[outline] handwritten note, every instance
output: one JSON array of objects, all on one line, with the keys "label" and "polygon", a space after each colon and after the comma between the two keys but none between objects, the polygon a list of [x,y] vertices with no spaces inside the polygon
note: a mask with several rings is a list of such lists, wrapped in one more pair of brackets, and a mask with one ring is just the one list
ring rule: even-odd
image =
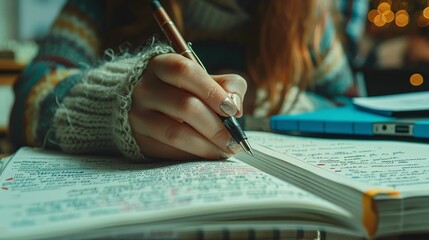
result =
[{"label": "handwritten note", "polygon": [[411,143],[395,141],[373,141],[369,140],[365,141],[357,140],[310,138],[252,132],[248,134],[252,142],[263,145],[267,149],[261,148],[257,148],[268,154],[272,151],[291,157],[296,160],[306,164],[319,172],[333,176],[341,176],[354,181],[369,184],[375,186],[384,186],[399,189],[402,191],[417,189],[429,189],[429,145],[424,143]]},{"label": "handwritten note", "polygon": [[312,194],[260,171],[235,159],[224,161],[203,161],[175,163],[170,162],[146,164],[127,162],[122,159],[75,156],[24,148],[16,154],[1,174],[0,179],[0,216],[0,232],[18,236],[23,231],[41,234],[52,232],[52,227],[58,231],[71,233],[79,229],[94,225],[107,226],[123,221],[125,223],[143,223],[181,219],[188,217],[209,221],[213,216],[235,217],[253,217],[249,213],[263,208],[266,215],[274,214],[267,210],[271,207],[283,209],[307,208],[322,212],[348,215],[346,211]]}]

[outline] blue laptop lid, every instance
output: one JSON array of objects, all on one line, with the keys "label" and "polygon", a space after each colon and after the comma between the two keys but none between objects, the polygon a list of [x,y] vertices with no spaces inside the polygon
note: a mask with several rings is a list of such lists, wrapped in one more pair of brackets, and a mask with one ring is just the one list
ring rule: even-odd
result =
[{"label": "blue laptop lid", "polygon": [[347,107],[330,108],[318,110],[317,111],[288,115],[277,115],[270,118],[270,127],[272,131],[281,132],[295,132],[304,133],[327,134],[336,134],[359,135],[369,136],[376,135],[375,127],[379,124],[390,123],[396,124],[398,126],[407,126],[411,123],[410,132],[412,137],[429,138],[429,120],[422,120],[398,121],[398,119],[393,117],[384,116],[360,110],[352,106],[345,106]]}]

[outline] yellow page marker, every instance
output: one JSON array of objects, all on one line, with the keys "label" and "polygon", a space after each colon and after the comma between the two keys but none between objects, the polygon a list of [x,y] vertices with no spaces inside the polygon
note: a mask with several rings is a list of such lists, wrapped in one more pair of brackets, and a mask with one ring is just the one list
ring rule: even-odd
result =
[{"label": "yellow page marker", "polygon": [[369,236],[373,237],[376,234],[378,226],[379,218],[378,214],[378,210],[374,200],[374,196],[382,194],[384,195],[388,195],[392,197],[396,197],[400,195],[400,192],[395,190],[389,189],[391,190],[381,189],[371,189],[364,193],[363,194],[362,202],[363,210],[363,224],[367,231],[369,235]]}]

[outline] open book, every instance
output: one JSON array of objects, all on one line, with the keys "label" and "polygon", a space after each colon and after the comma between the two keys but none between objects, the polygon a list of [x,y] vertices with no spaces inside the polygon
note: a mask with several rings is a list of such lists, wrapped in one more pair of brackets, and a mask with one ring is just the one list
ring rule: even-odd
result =
[{"label": "open book", "polygon": [[330,140],[285,136],[267,133],[247,132],[256,152],[255,159],[242,154],[224,161],[162,162],[146,164],[133,163],[117,157],[106,157],[83,155],[69,155],[52,151],[28,148],[22,148],[11,157],[1,160],[0,191],[0,239],[52,239],[65,238],[92,239],[96,238],[201,239],[226,238],[231,239],[266,238],[297,238],[360,239],[426,230],[429,216],[428,200],[429,190],[427,176],[429,161],[427,145],[394,142]]},{"label": "open book", "polygon": [[370,238],[408,233],[429,232],[429,143],[412,143],[393,141],[368,140],[328,139],[298,137],[265,133],[252,132],[248,134],[255,149],[256,157],[252,158],[243,155],[242,160],[278,178],[295,185],[348,210],[352,216],[351,220],[364,237]]}]

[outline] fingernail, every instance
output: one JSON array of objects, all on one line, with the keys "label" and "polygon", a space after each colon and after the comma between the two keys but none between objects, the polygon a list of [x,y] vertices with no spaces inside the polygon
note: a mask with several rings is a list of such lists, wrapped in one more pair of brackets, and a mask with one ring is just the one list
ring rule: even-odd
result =
[{"label": "fingernail", "polygon": [[227,144],[227,148],[231,150],[233,153],[237,153],[241,151],[242,150],[240,145],[238,144],[237,143],[233,138],[230,138]]},{"label": "fingernail", "polygon": [[220,155],[220,159],[224,159],[223,160],[227,159],[231,157],[231,154],[228,154],[224,152],[221,152]]},{"label": "fingernail", "polygon": [[226,115],[230,116],[234,116],[238,111],[238,109],[232,98],[228,96],[222,102],[220,106],[220,108]]},{"label": "fingernail", "polygon": [[241,99],[236,93],[232,93],[231,95],[230,93],[230,96],[232,99],[237,108],[237,111],[240,112],[241,112]]}]

